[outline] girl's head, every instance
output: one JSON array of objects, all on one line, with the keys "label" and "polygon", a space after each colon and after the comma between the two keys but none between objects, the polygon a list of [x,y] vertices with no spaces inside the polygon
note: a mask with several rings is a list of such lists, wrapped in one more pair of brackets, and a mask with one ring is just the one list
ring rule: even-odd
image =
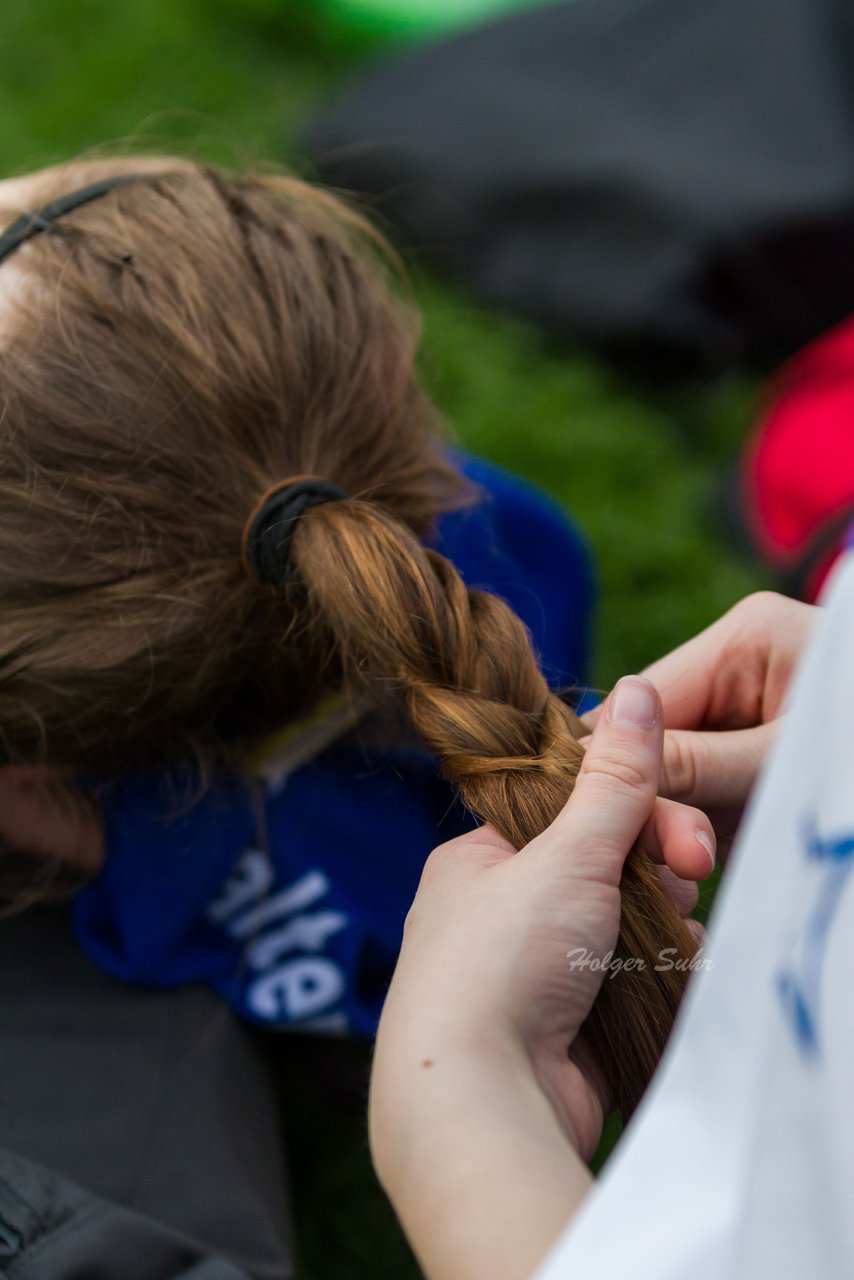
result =
[{"label": "girl's head", "polygon": [[[521,623],[497,597],[468,591],[452,566],[421,543],[435,514],[462,501],[463,483],[441,453],[434,412],[416,383],[414,318],[391,293],[381,240],[341,202],[290,178],[236,177],[179,160],[72,164],[0,187],[0,218],[5,222],[96,181],[127,172],[137,177],[60,218],[0,264],[0,748],[10,760],[100,768],[228,752],[311,707],[323,694],[346,686],[394,692],[470,807],[520,846],[551,822],[569,795],[581,756],[574,715],[546,686]],[[683,988],[683,971],[655,972],[661,946],[692,956],[695,941],[640,854],[626,864],[620,955],[644,959],[641,975],[605,985],[585,1031],[613,1099],[630,1110],[657,1061]],[[261,495],[277,482],[308,473],[352,496],[305,511],[293,533],[290,571],[281,590],[264,585],[242,565],[242,532]]]},{"label": "girl's head", "polygon": [[437,512],[459,500],[462,486],[438,449],[436,416],[413,375],[416,329],[412,313],[391,294],[380,238],[341,202],[292,178],[232,178],[209,167],[167,160],[79,162],[0,185],[0,223],[122,171],[139,176],[66,215],[0,264],[0,743],[12,760],[105,766],[225,748],[279,725],[341,681],[339,654],[322,626],[306,629],[301,602],[258,586],[240,567],[241,531],[251,508],[267,486],[292,474],[319,473],[421,534]]}]

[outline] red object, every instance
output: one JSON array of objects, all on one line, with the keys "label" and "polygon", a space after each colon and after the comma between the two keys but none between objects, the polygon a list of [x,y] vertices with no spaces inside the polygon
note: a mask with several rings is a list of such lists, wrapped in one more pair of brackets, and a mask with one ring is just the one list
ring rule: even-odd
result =
[{"label": "red object", "polygon": [[747,448],[741,468],[741,496],[749,538],[765,563],[782,578],[786,589],[806,599],[815,599],[829,570],[843,546],[854,512],[854,319],[850,319],[816,340],[783,367],[771,384],[772,401]]}]

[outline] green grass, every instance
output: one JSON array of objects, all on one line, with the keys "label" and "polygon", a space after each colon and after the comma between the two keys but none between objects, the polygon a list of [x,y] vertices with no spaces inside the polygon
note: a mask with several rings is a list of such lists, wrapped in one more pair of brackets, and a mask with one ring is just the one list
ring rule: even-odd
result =
[{"label": "green grass", "polygon": [[[753,414],[754,387],[732,379],[664,393],[630,387],[606,366],[581,352],[550,350],[535,331],[509,318],[481,313],[469,300],[416,270],[416,290],[425,310],[424,376],[460,439],[468,446],[540,483],[570,508],[585,531],[597,561],[601,592],[592,679],[600,688],[649,661],[705,625],[763,579],[725,547],[716,532],[715,497],[720,475],[734,455]],[[178,148],[228,163],[292,158],[296,126],[363,54],[366,48],[305,0],[5,0],[0,28],[0,172],[18,172],[98,146],[131,139],[141,145]],[[359,1106],[341,1106],[292,1073],[292,1160],[302,1241],[301,1280],[360,1277],[404,1279],[415,1272],[368,1171]]]},{"label": "green grass", "polygon": [[516,321],[483,313],[439,285],[424,283],[420,291],[426,319],[423,367],[427,382],[467,446],[533,479],[571,509],[595,552],[601,589],[593,672],[594,686],[607,688],[619,675],[636,670],[718,616],[732,602],[761,583],[759,575],[724,545],[717,534],[716,491],[752,416],[754,387],[734,380],[662,394],[628,387],[606,366],[581,353],[550,351],[537,333]]}]

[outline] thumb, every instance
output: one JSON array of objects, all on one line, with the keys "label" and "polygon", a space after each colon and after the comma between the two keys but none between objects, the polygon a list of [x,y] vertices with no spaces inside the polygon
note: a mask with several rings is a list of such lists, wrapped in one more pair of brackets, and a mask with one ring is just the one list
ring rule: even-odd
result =
[{"label": "thumb", "polygon": [[571,798],[550,827],[526,848],[570,860],[573,874],[618,886],[625,857],[650,816],[659,786],[663,737],[663,722],[660,696],[650,681],[640,676],[628,676],[618,682],[605,704],[604,712],[598,719]]}]

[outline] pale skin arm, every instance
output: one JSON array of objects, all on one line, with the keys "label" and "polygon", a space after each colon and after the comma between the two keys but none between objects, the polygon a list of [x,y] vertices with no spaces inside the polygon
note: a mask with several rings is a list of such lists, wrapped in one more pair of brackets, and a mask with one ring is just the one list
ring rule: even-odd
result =
[{"label": "pale skin arm", "polygon": [[[387,1107],[397,1118],[404,1109],[407,1117],[393,1153],[377,1131],[383,1120],[374,1119],[373,1151],[377,1169],[426,1276],[433,1280],[521,1280],[529,1278],[591,1189],[591,1174],[533,1076],[527,1059],[506,1043],[495,1046],[488,1056],[481,1045],[475,1057],[464,1044],[455,1049],[447,1040],[426,1037],[412,1044],[413,1059],[399,1066],[411,1074],[399,1087],[410,1087],[412,1096],[395,1104],[392,1098],[374,1106],[375,1117]],[[422,1051],[437,1053],[436,1065],[427,1072],[414,1057]],[[386,1056],[378,1060],[376,1088],[383,1088]]]},{"label": "pale skin arm", "polygon": [[579,946],[603,956],[616,942],[620,911],[619,882],[624,858],[652,810],[660,768],[663,730],[658,697],[649,683],[633,678],[618,685],[596,730],[571,801],[550,829],[517,855],[498,834],[487,828],[440,848],[431,856],[407,923],[404,945],[379,1030],[371,1090],[370,1133],[375,1165],[429,1280],[520,1280],[530,1276],[590,1190],[591,1178],[586,1165],[601,1132],[602,1105],[594,1087],[567,1053],[597,994],[602,974],[569,967],[566,953]]},{"label": "pale skin arm", "polygon": [[647,670],[662,695],[654,725],[626,724],[613,714],[613,696],[591,718],[595,728],[575,793],[555,825],[517,855],[488,827],[441,848],[429,860],[407,926],[402,953],[380,1026],[371,1091],[370,1128],[374,1164],[429,1280],[521,1280],[532,1275],[592,1187],[586,1163],[601,1133],[602,1109],[594,1088],[567,1053],[598,991],[597,975],[569,971],[565,954],[578,945],[603,955],[615,940],[619,908],[618,883],[624,855],[638,832],[667,831],[678,865],[688,859],[690,821],[654,796],[661,785],[672,795],[729,816],[739,814],[767,753],[797,660],[815,624],[817,610],[766,593],[743,602],[707,631]]}]

